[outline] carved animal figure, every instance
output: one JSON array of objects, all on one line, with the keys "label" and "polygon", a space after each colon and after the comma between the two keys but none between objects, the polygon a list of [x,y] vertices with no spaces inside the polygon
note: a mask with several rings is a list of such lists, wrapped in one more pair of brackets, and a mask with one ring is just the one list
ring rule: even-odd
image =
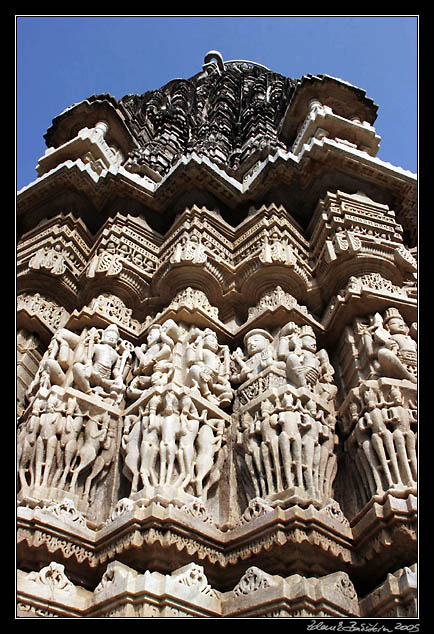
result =
[{"label": "carved animal figure", "polygon": [[130,415],[125,417],[125,425],[121,443],[124,454],[124,465],[123,472],[127,477],[132,476],[131,493],[135,493],[138,489],[139,473],[139,458],[140,436],[140,418],[136,415]]},{"label": "carved animal figure", "polygon": [[87,476],[84,487],[83,497],[88,498],[89,502],[92,502],[95,494],[95,490],[97,483],[105,478],[112,463],[116,448],[116,425],[115,421],[109,420],[109,424],[106,436],[102,444],[102,450],[93,462],[90,474]]},{"label": "carved animal figure", "polygon": [[[203,484],[204,480],[211,470],[214,464],[214,458],[215,454],[221,447],[223,431],[223,421],[216,419],[210,419],[207,424],[203,425],[200,429],[197,436],[197,451],[195,469],[195,486],[197,495],[201,497],[203,490]],[[214,436],[213,428],[217,434]]]},{"label": "carved animal figure", "polygon": [[[72,470],[73,475],[71,480],[70,489],[71,494],[75,492],[78,476],[88,467],[93,464],[98,454],[99,450],[107,435],[109,418],[108,414],[102,414],[97,417],[97,419],[89,418],[85,426],[84,435],[84,442],[78,451],[77,462]],[[102,430],[100,427],[98,419],[102,419]]]}]

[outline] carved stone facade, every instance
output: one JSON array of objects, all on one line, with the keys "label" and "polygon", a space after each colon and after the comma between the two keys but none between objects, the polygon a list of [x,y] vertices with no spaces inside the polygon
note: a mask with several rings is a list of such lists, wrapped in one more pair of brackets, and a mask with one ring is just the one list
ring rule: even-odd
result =
[{"label": "carved stone facade", "polygon": [[55,118],[45,137],[49,148],[38,164],[36,180],[18,192],[17,326],[18,330],[17,379],[18,617],[354,617],[417,617],[417,224],[415,175],[377,159],[379,139],[373,126],[377,108],[361,89],[327,75],[288,79],[254,62],[224,61],[216,50],[206,54],[202,70],[189,80],[175,80],[160,89],[118,99],[102,94],[76,104]]}]

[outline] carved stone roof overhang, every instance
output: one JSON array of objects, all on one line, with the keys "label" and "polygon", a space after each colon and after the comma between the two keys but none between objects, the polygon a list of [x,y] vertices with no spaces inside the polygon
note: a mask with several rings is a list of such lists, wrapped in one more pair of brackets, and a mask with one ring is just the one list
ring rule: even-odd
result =
[{"label": "carved stone roof overhang", "polygon": [[47,146],[56,148],[74,138],[83,127],[93,128],[101,119],[109,123],[106,139],[109,144],[113,143],[118,146],[125,155],[135,147],[137,143],[126,124],[127,114],[120,103],[110,94],[93,95],[69,107],[52,120],[52,124],[44,136]]},{"label": "carved stone roof overhang", "polygon": [[[243,60],[224,61],[219,51],[210,51],[205,57],[202,71],[188,79],[175,79],[158,89],[116,99],[108,94],[94,95],[67,108],[55,118],[45,136],[49,154],[38,168],[42,175],[18,193],[18,215],[24,231],[29,230],[54,199],[69,200],[72,212],[81,209],[93,232],[105,221],[98,213],[110,200],[123,199],[135,206],[138,213],[155,212],[159,229],[173,220],[168,209],[199,192],[223,205],[232,225],[242,220],[243,209],[252,198],[286,204],[291,200],[294,208],[292,214],[303,227],[307,226],[318,198],[334,188],[353,193],[360,189],[405,216],[413,234],[416,223],[416,180],[413,174],[375,158],[379,138],[372,127],[378,108],[363,90],[343,80],[323,74],[291,79],[254,62]],[[88,156],[93,153],[91,142],[87,154],[78,158],[68,147],[72,144],[78,151],[80,130],[94,131],[101,123],[108,126],[103,141],[108,153],[105,157]],[[312,103],[325,112],[317,121],[312,114]],[[300,129],[304,130],[302,142],[293,144]],[[122,154],[112,158],[111,149]]]},{"label": "carved stone roof overhang", "polygon": [[[110,198],[123,198],[159,214],[165,214],[170,202],[195,187],[208,192],[232,212],[244,208],[252,198],[266,200],[268,196],[278,203],[276,196],[279,192],[282,197],[293,199],[294,216],[302,225],[307,226],[318,199],[331,189],[340,189],[351,193],[361,189],[382,204],[387,204],[396,211],[398,219],[404,226],[417,223],[416,199],[417,195],[417,180],[415,174],[351,148],[344,147],[333,140],[325,138],[319,141],[315,139],[296,157],[290,152],[279,151],[259,162],[247,177],[237,179],[229,175],[209,159],[192,154],[182,158],[159,183],[154,183],[149,179],[128,172],[122,167],[103,170],[99,175],[80,160],[65,162],[20,190],[17,199],[18,222],[22,221],[24,230],[29,230],[45,215],[47,206],[52,206],[54,200],[69,191],[82,195],[93,208],[93,215],[103,208]],[[283,196],[282,189],[290,185],[290,189]]]},{"label": "carved stone roof overhang", "polygon": [[348,119],[352,119],[356,117],[361,121],[366,121],[372,125],[376,119],[378,107],[371,98],[367,97],[365,91],[341,79],[325,74],[313,75],[309,74],[302,77],[290,101],[286,112],[281,124],[280,133],[282,138],[290,140],[294,138],[297,128],[309,109],[309,102],[314,99],[331,106],[336,113]]}]

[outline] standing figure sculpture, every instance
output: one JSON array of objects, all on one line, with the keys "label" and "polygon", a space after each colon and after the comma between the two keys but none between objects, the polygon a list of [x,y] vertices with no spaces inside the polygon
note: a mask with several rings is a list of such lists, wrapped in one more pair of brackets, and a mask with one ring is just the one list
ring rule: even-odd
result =
[{"label": "standing figure sculpture", "polygon": [[390,391],[392,406],[389,410],[390,421],[394,428],[392,435],[397,454],[399,469],[401,480],[405,485],[411,485],[417,482],[417,461],[416,446],[417,434],[412,430],[416,425],[416,421],[413,417],[413,413],[404,403],[404,399],[398,386],[393,386]]},{"label": "standing figure sculpture", "polygon": [[260,431],[257,426],[256,419],[255,421],[249,411],[243,413],[240,423],[240,444],[243,448],[244,458],[255,492],[255,497],[266,496],[266,489],[265,480],[262,473],[262,464],[260,456],[260,446],[261,442]]},{"label": "standing figure sculpture", "polygon": [[33,487],[35,483],[35,462],[36,442],[38,437],[40,425],[40,415],[43,410],[45,400],[37,397],[33,403],[31,414],[26,422],[22,423],[18,429],[17,440],[17,459],[19,478],[21,489],[25,489],[28,486]]},{"label": "standing figure sculpture", "polygon": [[365,407],[364,415],[359,421],[358,426],[362,432],[365,430],[369,433],[369,445],[364,441],[363,446],[377,489],[377,493],[382,492],[388,488],[393,488],[394,484],[399,481],[399,473],[392,433],[387,427],[385,422],[384,409],[380,407],[376,392],[371,388],[367,387],[362,391],[362,396]]},{"label": "standing figure sculpture", "polygon": [[279,411],[279,423],[281,426],[281,432],[278,439],[280,452],[282,457],[283,468],[287,487],[297,486],[298,487],[303,487],[302,457],[301,422],[301,416],[300,409],[294,401],[294,397],[289,393],[284,393],[282,400],[282,405],[283,411]]},{"label": "standing figure sculpture", "polygon": [[121,447],[124,455],[124,464],[123,471],[126,476],[132,478],[131,490],[131,494],[136,493],[139,487],[140,465],[139,466],[141,421],[140,416],[141,412],[139,409],[139,415],[129,415],[125,417],[125,421],[121,443]]},{"label": "standing figure sculpture", "polygon": [[194,444],[199,430],[200,423],[206,419],[207,411],[205,409],[200,417],[197,409],[189,395],[184,395],[181,399],[180,419],[181,429],[179,440],[178,455],[179,473],[179,477],[176,484],[184,489],[190,484],[194,477],[195,455],[195,448]]},{"label": "standing figure sculpture", "polygon": [[76,398],[73,397],[68,400],[60,438],[57,447],[57,469],[53,481],[53,486],[57,486],[61,489],[65,488],[67,479],[71,472],[71,467],[73,460],[77,454],[78,448],[78,439],[83,426],[83,416],[81,412]]},{"label": "standing figure sculpture", "polygon": [[40,411],[40,422],[39,433],[35,445],[35,486],[49,487],[51,484],[52,471],[55,467],[56,454],[58,439],[59,423],[62,418],[62,414],[56,393],[51,393]]},{"label": "standing figure sculpture", "polygon": [[[221,451],[224,429],[224,421],[217,419],[209,419],[201,426],[197,435],[197,453],[195,461],[195,489],[196,495],[206,499],[208,491],[216,480],[211,475],[216,466],[218,471],[220,464],[216,464],[215,459],[215,455],[219,452],[222,459],[226,454]],[[209,476],[208,481],[204,486],[204,481]]]},{"label": "standing figure sculpture", "polygon": [[178,407],[178,401],[177,397],[173,392],[167,391],[163,397],[163,407],[161,412],[158,416],[160,424],[161,435],[160,438],[160,462],[159,485],[168,485],[172,484],[172,477],[174,469],[177,452],[177,443],[182,432],[181,427],[180,415]]},{"label": "standing figure sculpture", "polygon": [[268,493],[269,495],[283,489],[281,475],[279,455],[278,438],[276,427],[278,423],[278,416],[274,411],[275,409],[273,403],[268,399],[261,401],[259,416],[259,425],[262,439],[261,446],[261,456],[266,478]]},{"label": "standing figure sculpture", "polygon": [[319,483],[319,469],[321,453],[321,445],[324,438],[320,415],[313,400],[309,400],[305,405],[303,409],[301,428],[302,432],[302,466],[306,491],[315,498],[320,498]]}]

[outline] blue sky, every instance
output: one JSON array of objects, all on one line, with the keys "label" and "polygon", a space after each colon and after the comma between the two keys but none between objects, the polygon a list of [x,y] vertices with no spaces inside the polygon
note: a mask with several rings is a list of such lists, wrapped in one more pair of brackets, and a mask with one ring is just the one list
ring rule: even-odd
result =
[{"label": "blue sky", "polygon": [[211,49],[219,50],[225,60],[242,59],[256,61],[285,76],[299,78],[306,74],[326,73],[343,79],[365,90],[379,107],[375,128],[382,139],[378,158],[417,173],[418,58],[418,18],[414,16],[221,16],[16,16],[16,135],[17,189],[36,179],[35,165],[46,149],[43,136],[54,118],[67,107],[93,94],[108,93],[119,99],[125,95],[159,88],[173,78],[189,78],[201,70],[204,56]]}]

